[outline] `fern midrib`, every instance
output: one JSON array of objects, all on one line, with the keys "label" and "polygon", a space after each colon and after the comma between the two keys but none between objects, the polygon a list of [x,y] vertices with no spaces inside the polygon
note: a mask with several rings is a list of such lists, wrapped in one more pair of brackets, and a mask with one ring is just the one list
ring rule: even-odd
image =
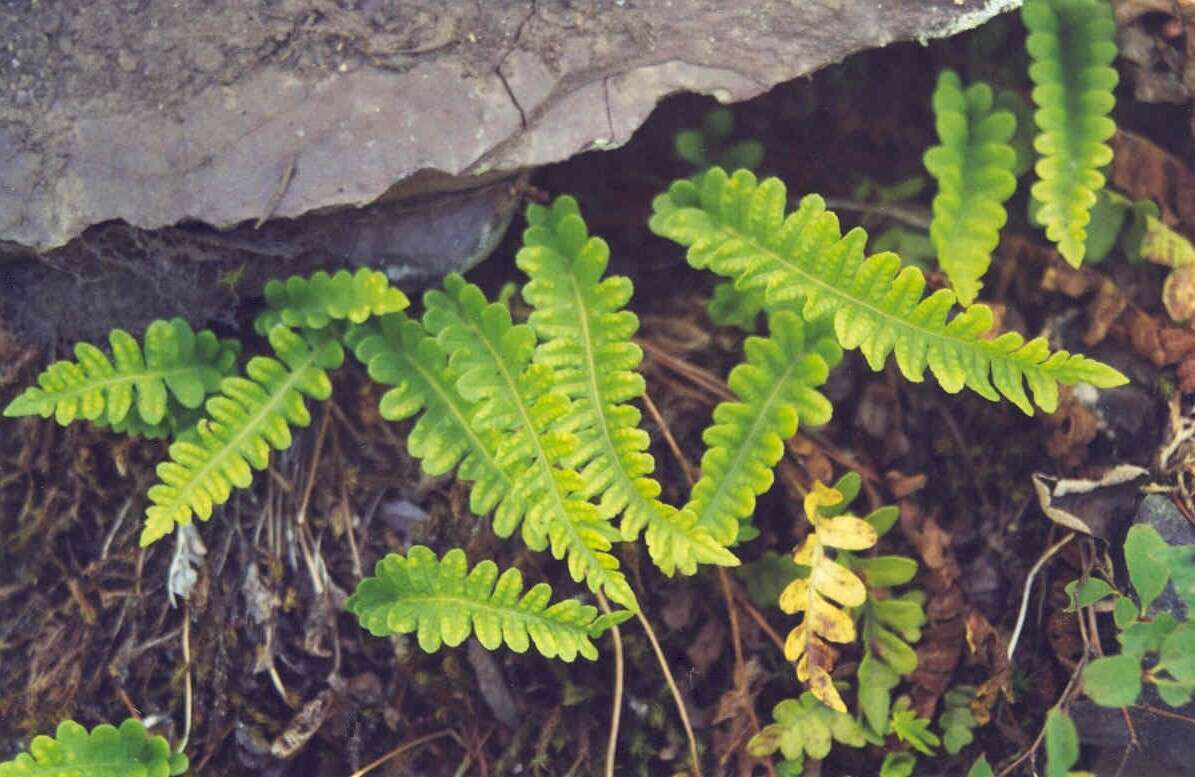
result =
[{"label": "fern midrib", "polygon": [[888,312],[823,281],[769,248],[762,246],[753,235],[739,230],[725,221],[719,213],[720,230],[724,235],[746,241],[760,253],[773,257],[781,265],[802,279],[804,283],[822,290],[831,297],[842,302],[837,308],[852,307],[859,308],[898,327],[937,341],[971,350],[982,350],[990,363],[997,361],[1015,363],[1022,373],[1041,371],[1041,365],[1014,356],[1015,352],[1007,353],[998,350],[988,341],[980,339],[970,340],[926,329]]},{"label": "fern midrib", "polygon": [[21,772],[22,775],[31,775],[35,777],[40,774],[53,775],[57,776],[65,772],[75,774],[74,770],[89,769],[105,769],[120,770],[121,774],[132,763],[145,766],[147,762],[131,755],[127,758],[111,760],[92,760],[82,759],[65,763],[34,763],[29,772]]},{"label": "fern midrib", "polygon": [[[498,615],[500,619],[516,618],[527,624],[533,621],[561,628],[573,629],[588,635],[587,629],[573,623],[554,620],[545,616],[543,611],[532,613],[517,608],[517,604],[510,608],[504,608],[489,601],[481,602],[462,596],[455,596],[438,594],[404,597],[402,604],[411,603],[415,604],[426,603],[430,605],[439,605],[479,610]],[[505,635],[502,640],[505,644]]]},{"label": "fern midrib", "polygon": [[587,569],[598,571],[603,582],[608,582],[607,571],[594,553],[579,534],[569,516],[557,480],[553,474],[553,467],[545,451],[528,412],[525,399],[504,360],[484,332],[469,319],[461,317],[484,345],[489,353],[492,362],[496,365],[517,405],[524,431],[530,435],[534,444],[537,465],[550,485],[551,498],[555,504],[557,519],[566,527],[570,540],[570,547],[579,548],[587,560]]},{"label": "fern midrib", "polygon": [[[739,446],[733,458],[733,465],[727,469],[727,473],[738,471],[750,452],[758,451],[758,445],[748,443],[758,438],[768,412],[778,400],[797,366],[797,361],[794,357],[785,369],[779,380],[775,381],[760,412],[755,415],[748,434]],[[718,503],[727,489],[732,478],[728,474],[724,474],[702,511],[698,517],[697,525],[710,530],[711,526],[708,517],[712,505]],[[741,525],[742,519],[735,515],[735,521]],[[739,400],[739,404],[748,404]]]},{"label": "fern midrib", "polygon": [[45,398],[57,403],[72,399],[76,399],[86,393],[98,390],[106,390],[119,385],[150,379],[164,381],[170,377],[201,369],[201,365],[188,364],[168,369],[153,370],[131,374],[117,372],[97,382],[90,382],[71,387],[60,392],[47,392],[39,386],[35,387],[42,390]]},{"label": "fern midrib", "polygon": [[465,435],[472,444],[471,449],[481,453],[489,467],[498,473],[504,485],[509,488],[513,487],[507,473],[501,468],[493,457],[491,451],[486,447],[469,422],[467,418],[459,409],[453,400],[458,396],[455,392],[450,393],[445,389],[431,371],[401,350],[398,354],[419,373],[456,420],[459,428],[463,430]]},{"label": "fern midrib", "polygon": [[962,188],[963,197],[957,212],[952,215],[949,234],[943,237],[943,242],[953,246],[960,243],[960,235],[966,237],[969,233],[964,228],[965,219],[963,214],[974,209],[977,203],[987,200],[995,202],[997,198],[988,196],[986,190],[976,182],[976,174],[982,167],[975,158],[977,149],[973,132],[972,114],[965,109],[962,114],[967,127],[967,138],[963,145],[961,156],[963,160],[961,175],[964,184]]},{"label": "fern midrib", "polygon": [[609,403],[604,402],[597,380],[597,369],[592,331],[589,319],[590,311],[576,277],[570,270],[567,275],[573,294],[575,304],[580,313],[578,317],[581,329],[580,338],[586,365],[586,383],[591,404],[598,421],[601,441],[605,456],[615,465],[616,472],[625,492],[629,494],[627,506],[623,512],[631,512],[633,503],[635,508],[646,512],[649,522],[654,523],[658,522],[658,514],[652,501],[645,497],[636,486],[634,481],[626,470],[612,440],[605,409]]},{"label": "fern midrib", "polygon": [[224,442],[210,459],[206,461],[182,487],[176,487],[176,498],[170,502],[171,511],[176,514],[180,504],[184,503],[190,506],[190,499],[183,499],[184,494],[189,496],[194,490],[197,484],[205,483],[207,475],[217,468],[217,464],[222,464],[233,451],[239,453],[240,445],[244,440],[260,431],[260,426],[264,420],[270,418],[299,380],[302,373],[317,360],[318,349],[309,345],[307,354],[295,369],[289,371],[286,379],[252,415],[248,423],[244,424],[231,439]]}]

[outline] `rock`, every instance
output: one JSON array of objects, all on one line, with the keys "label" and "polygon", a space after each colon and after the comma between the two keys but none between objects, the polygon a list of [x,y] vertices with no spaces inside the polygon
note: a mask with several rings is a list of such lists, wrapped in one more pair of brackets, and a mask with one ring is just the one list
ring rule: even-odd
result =
[{"label": "rock", "polygon": [[[456,176],[525,168],[624,143],[664,95],[684,90],[714,95],[723,102],[743,100],[861,50],[897,41],[942,36],[972,27],[1017,4],[1015,0],[794,0],[790,3],[681,0],[672,3],[545,0],[517,3],[374,2],[336,3],[329,0],[146,0],[132,17],[110,0],[62,9],[58,3],[5,4],[0,11],[11,59],[36,77],[37,87],[16,98],[17,75],[0,70],[0,240],[41,251],[63,245],[93,224],[118,219],[136,227],[156,228],[194,220],[222,230],[270,212],[288,218],[331,206],[362,206],[419,171],[434,170]],[[288,186],[275,203],[275,194],[289,170]]]}]

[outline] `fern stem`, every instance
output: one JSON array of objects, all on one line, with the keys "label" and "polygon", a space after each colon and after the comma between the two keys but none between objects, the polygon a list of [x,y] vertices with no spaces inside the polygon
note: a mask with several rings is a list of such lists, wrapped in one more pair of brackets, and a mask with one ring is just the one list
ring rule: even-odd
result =
[{"label": "fern stem", "polygon": [[413,739],[406,742],[354,772],[348,777],[362,777],[380,766],[410,750],[432,741],[452,735],[452,729],[445,729],[440,731]]},{"label": "fern stem", "polygon": [[[624,650],[619,627],[616,625],[611,628],[615,658],[615,676],[610,727],[606,754],[605,769],[605,777],[614,777],[616,752],[620,726],[624,687],[624,675],[625,671]],[[608,615],[612,613],[611,607],[603,594],[599,592],[595,595],[599,607],[604,614]]]},{"label": "fern stem", "polygon": [[672,695],[687,738],[695,777],[703,777],[697,742],[684,701],[650,622],[641,608],[634,613],[641,623],[664,675],[665,681]]}]

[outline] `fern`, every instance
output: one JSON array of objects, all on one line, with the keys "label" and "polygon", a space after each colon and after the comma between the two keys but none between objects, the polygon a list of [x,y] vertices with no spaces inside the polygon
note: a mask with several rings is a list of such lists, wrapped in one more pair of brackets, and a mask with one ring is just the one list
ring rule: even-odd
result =
[{"label": "fern", "polygon": [[444,291],[432,290],[425,295],[424,325],[450,356],[450,366],[458,372],[457,388],[462,397],[478,404],[472,423],[475,430],[497,430],[502,436],[495,458],[514,486],[515,496],[526,508],[525,513],[511,511],[493,524],[498,536],[509,536],[521,523],[524,542],[535,551],[550,547],[554,558],[566,558],[571,577],[631,609],[637,609],[636,598],[609,549],[620,534],[584,496],[585,481],[575,470],[565,465],[578,451],[577,435],[555,427],[556,421],[571,414],[573,401],[555,388],[555,373],[549,365],[531,362],[538,341],[530,325],[513,325],[508,308],[498,303],[488,303],[480,289],[454,274],[445,278]]},{"label": "fern", "polygon": [[66,425],[78,419],[152,437],[166,436],[171,430],[186,425],[186,411],[199,408],[234,366],[240,345],[233,340],[219,340],[209,329],[195,333],[185,321],[177,318],[171,321],[156,320],[146,330],[144,350],[128,332],[116,328],[108,335],[113,357],[87,342],[75,344],[76,361],[59,361],[50,365],[37,378],[39,386],[28,388],[5,408],[4,415],[11,417],[38,415],[46,419],[52,415],[59,424]]},{"label": "fern", "polygon": [[1032,197],[1043,205],[1038,216],[1046,225],[1047,237],[1058,245],[1059,252],[1072,266],[1080,266],[1085,252],[1086,227],[1099,190],[1106,184],[1100,168],[1112,160],[1112,152],[1106,142],[1115,131],[1115,124],[1108,115],[1114,105],[1113,89],[1119,80],[1116,70],[1110,66],[1116,55],[1115,24],[1111,6],[1104,0],[1026,0],[1022,8],[1022,20],[1029,31],[1026,46],[1032,61],[1029,72],[1035,87],[1031,95],[1036,105],[1035,120],[1039,131],[1033,144],[1041,157],[1035,167],[1039,180],[1031,188]]},{"label": "fern", "polygon": [[845,713],[846,707],[832,680],[834,655],[826,642],[849,644],[856,640],[856,629],[850,615],[834,603],[849,608],[864,604],[868,595],[864,584],[853,572],[830,558],[826,549],[860,550],[873,546],[879,537],[870,523],[851,515],[823,515],[819,509],[843,503],[843,494],[817,481],[805,498],[805,513],[813,528],[802,545],[793,555],[794,563],[810,568],[809,577],[793,580],[780,595],[779,605],[785,613],[804,613],[803,621],[788,634],[784,648],[786,659],[795,663],[798,679],[809,684],[810,691],[825,704],[835,710]]},{"label": "fern", "polygon": [[654,466],[647,433],[639,427],[640,411],[628,402],[645,394],[644,380],[637,371],[643,351],[630,340],[638,328],[638,317],[623,308],[632,295],[632,282],[624,276],[603,277],[608,263],[608,248],[602,239],[590,236],[574,199],[560,196],[550,209],[534,205],[527,210],[528,226],[516,262],[531,280],[523,289],[523,297],[536,308],[528,320],[542,341],[536,350],[535,360],[554,369],[556,388],[571,400],[570,410],[555,425],[577,436],[577,447],[564,463],[578,472],[584,484],[578,495],[587,500],[600,498],[599,511],[604,518],[621,514],[621,539],[633,542],[646,527],[646,541],[653,560],[666,574],[694,574],[698,563],[737,565],[737,559],[702,527],[692,513],[681,512],[657,499],[662,487],[651,476]]},{"label": "fern", "polygon": [[829,753],[834,741],[855,748],[863,748],[867,743],[866,734],[858,722],[845,713],[826,706],[811,693],[805,692],[798,698],[784,699],[775,706],[772,714],[775,722],[767,725],[748,742],[747,751],[755,757],[765,757],[779,750],[788,761],[795,762],[796,770],[788,773],[799,774],[805,758],[824,759]]},{"label": "fern", "polygon": [[716,167],[705,175],[699,186],[683,179],[655,199],[650,226],[654,232],[687,246],[689,263],[734,278],[741,289],[764,289],[769,308],[803,298],[803,314],[809,321],[830,315],[841,346],[860,349],[873,369],[880,370],[889,354],[895,351],[897,364],[908,379],[919,382],[928,368],[947,392],[956,392],[966,386],[992,401],[1003,395],[1029,415],[1034,411],[1023,385],[1027,383],[1037,405],[1048,412],[1056,408],[1059,383],[1087,382],[1100,388],[1128,382],[1119,372],[1099,362],[1062,351],[1051,353],[1044,338],[1026,341],[1014,332],[984,340],[994,321],[989,307],[974,304],[948,320],[955,298],[952,292],[942,289],[924,298],[925,278],[916,268],[902,268],[894,253],[864,257],[866,233],[857,227],[842,237],[836,216],[826,211],[822,199],[814,194],[803,198],[796,213],[785,216],[786,191],[783,183],[773,178],[757,184],[754,174],[740,170],[731,177]]},{"label": "fern", "polygon": [[841,353],[833,339],[817,331],[792,312],[782,310],[770,316],[770,338],[748,337],[744,344],[746,361],[732,370],[727,383],[739,401],[721,403],[714,411],[714,423],[702,435],[708,447],[701,461],[701,478],[695,485],[685,509],[697,516],[697,525],[707,529],[717,541],[729,545],[739,536],[740,524],[754,513],[756,496],[769,490],[773,481],[773,469],[784,453],[784,440],[794,435],[799,422],[809,425],[825,424],[831,417],[831,403],[815,389],[827,380],[829,369],[840,361]]},{"label": "fern", "polygon": [[591,640],[631,616],[631,611],[621,610],[598,618],[597,609],[568,598],[549,606],[551,588],[540,582],[524,594],[522,573],[512,567],[500,575],[494,562],[485,559],[469,571],[465,554],[461,549],[450,550],[439,560],[428,547],[413,546],[405,556],[391,553],[377,563],[374,576],[363,580],[345,604],[358,618],[363,628],[376,636],[415,632],[421,649],[429,653],[437,651],[441,645],[458,646],[473,633],[484,647],[492,651],[504,644],[517,653],[524,653],[532,643],[542,656],[572,662],[578,655],[594,661],[598,654]]},{"label": "fern", "polygon": [[379,403],[379,413],[387,420],[398,421],[419,415],[407,439],[408,453],[421,461],[424,471],[430,475],[442,475],[456,469],[458,478],[474,484],[470,494],[470,510],[483,516],[497,509],[496,523],[502,526],[515,525],[528,508],[496,458],[502,435],[497,429],[474,429],[473,422],[479,403],[466,401],[455,388],[459,374],[448,366],[448,356],[421,324],[400,312],[349,329],[345,341],[375,382],[394,387],[383,395]]},{"label": "fern", "polygon": [[30,744],[29,753],[23,753],[11,760],[0,764],[0,777],[166,777],[183,774],[189,766],[186,755],[172,752],[166,740],[162,736],[148,735],[140,721],[130,718],[118,728],[108,724],[99,725],[90,732],[74,721],[64,721],[58,727],[54,737],[42,735],[34,738]]},{"label": "fern", "polygon": [[278,358],[258,356],[247,362],[246,377],[224,378],[220,393],[206,401],[207,416],[197,424],[195,437],[174,442],[169,449],[170,460],[157,465],[158,483],[148,490],[150,502],[140,541],[144,547],[171,532],[175,525],[189,523],[193,514],[205,521],[211,517],[213,507],[227,501],[233,488],[247,488],[252,482],[252,469],[263,470],[268,466],[271,449],[284,450],[292,444],[290,426],[308,426],[311,418],[302,396],[321,400],[329,398],[332,388],[326,370],[338,367],[343,362],[343,350],[335,338],[313,334],[311,343],[285,327],[276,327],[269,332],[269,341]]},{"label": "fern", "polygon": [[264,296],[269,309],[256,318],[255,327],[259,334],[265,335],[275,326],[281,324],[292,328],[323,329],[333,321],[348,321],[359,324],[371,317],[402,311],[408,307],[409,302],[403,292],[390,286],[387,276],[380,271],[361,268],[351,274],[346,270],[341,270],[332,275],[319,270],[307,278],[295,276],[285,281],[271,279],[264,288]]},{"label": "fern", "polygon": [[932,102],[940,144],[928,150],[924,158],[925,168],[937,180],[939,192],[934,199],[930,234],[941,266],[948,276],[960,302],[965,305],[973,303],[981,286],[980,279],[986,272],[1007,216],[1003,204],[1017,188],[1013,171],[1017,157],[1009,143],[1015,133],[1016,121],[1011,113],[993,109],[993,92],[987,84],[977,83],[964,90],[957,74],[947,69],[940,74]]}]

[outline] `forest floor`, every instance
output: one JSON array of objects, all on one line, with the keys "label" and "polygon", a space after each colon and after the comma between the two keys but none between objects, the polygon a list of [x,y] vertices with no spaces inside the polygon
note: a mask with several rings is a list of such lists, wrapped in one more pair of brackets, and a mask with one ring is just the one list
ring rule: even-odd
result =
[{"label": "forest floor", "polygon": [[[617,669],[609,637],[601,638],[599,661],[567,664],[470,645],[426,655],[409,639],[371,638],[343,608],[345,597],[383,554],[417,543],[519,567],[527,578],[588,598],[551,557],[501,539],[469,512],[467,487],[451,479],[425,477],[405,450],[406,425],[385,423],[377,412],[378,388],[355,366],[337,376],[333,400],[313,410],[314,422],[256,483],[199,530],[206,546],[189,599],[172,603],[165,592],[173,555],[169,542],[138,548],[143,496],[166,446],[42,420],[5,421],[0,442],[0,758],[67,716],[88,725],[139,714],[177,743],[190,720],[187,748],[195,775],[351,775],[379,756],[394,755],[371,775],[585,775],[602,773]],[[898,504],[901,518],[880,549],[917,559],[927,621],[917,647],[919,666],[897,690],[936,722],[944,692],[963,684],[979,689],[970,711],[985,722],[963,753],[922,759],[918,774],[962,775],[981,751],[1003,773],[1021,773],[1036,757],[1045,711],[1064,697],[1090,643],[1062,590],[1107,552],[1115,556],[1146,483],[1156,485],[1186,516],[1194,516],[1186,489],[1190,402],[1182,392],[1194,376],[1195,331],[1170,319],[1161,299],[1168,268],[1110,255],[1104,262],[1072,271],[1025,218],[1028,177],[1022,179],[983,295],[1005,326],[1112,363],[1132,380],[1091,405],[1065,389],[1057,414],[1028,417],[1011,405],[904,380],[892,364],[877,374],[851,352],[826,385],[834,420],[791,439],[773,488],[757,505],[758,538],[736,549],[744,565],[728,573],[664,578],[635,544],[616,551],[655,628],[703,749],[704,775],[776,774],[774,767],[746,754],[745,741],[771,720],[772,705],[801,691],[779,643],[795,621],[775,607],[777,561],[803,537],[802,493],[853,470],[863,478],[860,509]],[[1026,91],[1020,24],[1007,18],[975,33],[925,47],[904,44],[868,53],[735,107],[734,139],[757,138],[765,149],[760,174],[780,176],[793,193],[819,192],[839,205],[841,221],[913,246],[934,193],[921,156],[936,141],[929,97],[942,67]],[[646,231],[652,197],[692,170],[672,152],[676,131],[698,125],[713,102],[685,95],[668,100],[625,148],[585,155],[533,174],[531,197],[575,194],[590,227],[611,245],[611,271],[632,277],[652,411],[644,414],[666,500],[681,503],[702,450],[700,435],[741,352],[742,330],[713,325],[705,310],[714,280],[688,268],[681,249]],[[1134,198],[1154,198],[1171,227],[1195,235],[1194,152],[1186,108],[1136,102],[1127,83],[1119,89],[1112,185]],[[617,755],[620,775],[688,775],[686,736],[650,644],[633,620],[623,626],[625,700]],[[1067,533],[1044,513],[1036,484],[1064,478],[1098,481],[1117,464],[1149,470],[1129,488],[1090,487],[1087,502],[1071,509],[1105,525],[1038,563]],[[512,263],[522,225],[518,219],[503,245],[472,276],[492,293],[521,278]],[[822,775],[877,775],[884,748],[837,748],[819,768]],[[1148,738],[1153,714],[1146,710],[1103,738],[1110,743]],[[839,659],[839,674],[852,680],[860,653],[848,647]],[[1023,611],[1025,620],[1010,664],[1006,650]],[[1123,756],[1086,755],[1098,768]],[[0,386],[0,406],[21,386]]]}]

